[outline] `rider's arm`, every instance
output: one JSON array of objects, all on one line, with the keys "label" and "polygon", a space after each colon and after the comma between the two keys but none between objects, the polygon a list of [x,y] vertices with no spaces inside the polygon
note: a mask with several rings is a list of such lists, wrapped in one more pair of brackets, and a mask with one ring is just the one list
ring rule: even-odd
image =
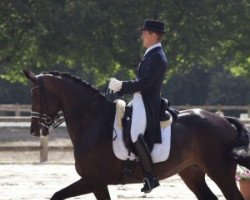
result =
[{"label": "rider's arm", "polygon": [[122,82],[122,87],[120,91],[119,90],[119,94],[131,94],[145,90],[150,87],[161,74],[165,72],[167,65],[162,58],[160,54],[154,54],[156,55],[152,55],[152,57],[147,65],[144,73],[143,76],[135,80],[125,81]]}]

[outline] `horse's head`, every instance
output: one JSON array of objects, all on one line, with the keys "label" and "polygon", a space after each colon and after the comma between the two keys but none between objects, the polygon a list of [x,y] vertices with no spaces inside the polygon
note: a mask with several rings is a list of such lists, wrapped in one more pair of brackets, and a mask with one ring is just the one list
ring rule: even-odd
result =
[{"label": "horse's head", "polygon": [[23,70],[24,74],[33,84],[33,86],[31,90],[32,96],[31,126],[30,131],[31,135],[39,137],[41,135],[45,136],[49,134],[49,128],[56,122],[54,122],[58,115],[58,113],[60,109],[60,103],[58,99],[51,91],[52,83],[48,82],[48,78],[44,75],[38,75],[36,76],[35,74],[28,70]]}]

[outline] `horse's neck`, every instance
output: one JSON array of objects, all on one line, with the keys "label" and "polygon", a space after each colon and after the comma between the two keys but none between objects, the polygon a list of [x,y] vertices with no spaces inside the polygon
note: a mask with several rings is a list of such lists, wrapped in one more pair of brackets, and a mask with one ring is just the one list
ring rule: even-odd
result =
[{"label": "horse's neck", "polygon": [[[100,134],[101,129],[108,129],[106,124],[110,124],[113,120],[113,116],[114,116],[113,112],[110,112],[106,109],[113,110],[113,104],[110,108],[105,98],[100,95],[91,93],[92,94],[80,101],[78,99],[81,99],[78,94],[79,98],[74,102],[70,101],[70,105],[63,105],[63,109],[67,114],[67,109],[72,108],[79,108],[74,111],[69,115],[65,117],[67,128],[71,139],[74,146],[76,146],[80,143],[83,143],[91,139],[91,142],[95,142],[96,138]],[[82,146],[86,146],[86,144],[79,144]],[[74,98],[70,96],[69,98]],[[102,133],[105,134],[105,132]]]}]

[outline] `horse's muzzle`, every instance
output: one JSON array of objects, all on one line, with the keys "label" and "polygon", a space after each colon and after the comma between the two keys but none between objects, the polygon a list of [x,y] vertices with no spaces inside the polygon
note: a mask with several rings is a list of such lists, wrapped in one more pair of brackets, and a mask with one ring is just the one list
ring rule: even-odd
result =
[{"label": "horse's muzzle", "polygon": [[50,133],[49,132],[48,128],[44,127],[43,126],[39,124],[40,125],[32,126],[31,126],[30,130],[30,134],[33,136],[38,137],[42,136],[46,136]]}]

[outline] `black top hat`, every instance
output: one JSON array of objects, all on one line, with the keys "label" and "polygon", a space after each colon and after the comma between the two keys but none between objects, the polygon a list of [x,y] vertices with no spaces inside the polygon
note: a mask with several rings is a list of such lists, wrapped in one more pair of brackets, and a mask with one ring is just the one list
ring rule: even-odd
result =
[{"label": "black top hat", "polygon": [[146,19],[144,22],[144,27],[139,30],[143,31],[144,30],[148,30],[159,33],[163,33],[161,34],[165,33],[164,26],[165,28],[165,26],[164,22],[159,21],[155,20]]}]

